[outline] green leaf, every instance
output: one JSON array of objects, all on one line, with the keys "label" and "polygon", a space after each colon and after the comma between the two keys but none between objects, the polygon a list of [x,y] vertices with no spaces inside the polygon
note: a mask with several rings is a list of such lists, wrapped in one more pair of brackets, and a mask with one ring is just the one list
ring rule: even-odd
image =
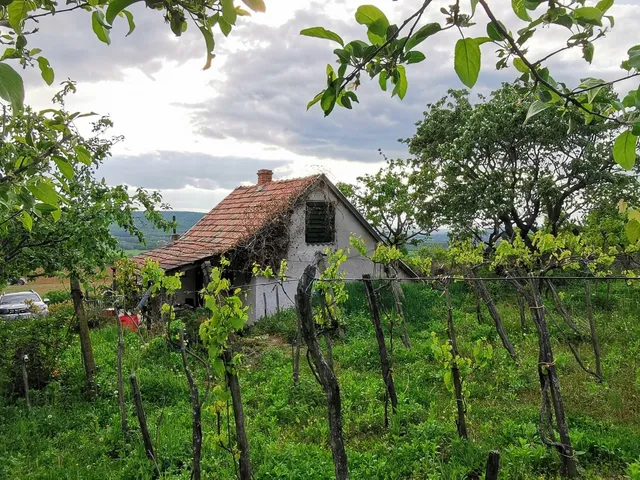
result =
[{"label": "green leaf", "polygon": [[29,0],[15,0],[9,4],[7,8],[10,26],[18,33],[21,33],[24,20],[27,18],[30,7],[31,4]]},{"label": "green leaf", "polygon": [[49,213],[58,210],[58,207],[51,205],[43,203],[37,203],[34,207],[35,210],[40,213]]},{"label": "green leaf", "polygon": [[321,100],[321,107],[326,117],[330,114],[334,107],[336,102],[336,90],[332,87],[328,87],[323,93]]},{"label": "green leaf", "polygon": [[488,23],[486,28],[487,32],[487,34],[492,40],[496,41],[500,41],[504,39],[503,35],[500,32],[494,22],[489,22],[491,23]]},{"label": "green leaf", "polygon": [[110,43],[109,30],[104,26],[105,22],[103,12],[99,10],[95,10],[92,14],[92,28],[98,39],[109,46]]},{"label": "green leaf", "polygon": [[237,17],[237,13],[234,5],[233,0],[220,0],[222,9],[222,16],[225,21],[231,25],[235,25]]},{"label": "green leaf", "polygon": [[111,0],[106,11],[105,18],[108,24],[112,25],[115,18],[118,14],[131,5],[142,0]]},{"label": "green leaf", "polygon": [[4,62],[0,62],[0,97],[11,104],[14,115],[21,111],[22,112],[25,93],[23,81],[20,75],[10,66]]},{"label": "green leaf", "polygon": [[636,122],[633,126],[632,129],[632,133],[637,136],[640,136],[640,122]]},{"label": "green leaf", "polygon": [[603,14],[601,10],[595,7],[579,7],[574,10],[574,18],[584,20],[588,23],[594,23],[601,26],[601,21]]},{"label": "green leaf", "polygon": [[316,27],[313,27],[301,30],[300,35],[311,37],[326,39],[332,40],[338,43],[342,46],[344,46],[344,42],[342,38],[337,34],[320,26]]},{"label": "green leaf", "polygon": [[41,73],[41,75],[45,82],[49,85],[53,84],[54,78],[54,72],[50,65],[48,60],[44,57],[40,56],[37,60]]},{"label": "green leaf", "polygon": [[514,12],[521,20],[529,22],[532,21],[526,9],[525,0],[511,0],[512,8]]},{"label": "green leaf", "polygon": [[59,208],[56,209],[50,212],[52,217],[55,222],[57,222],[60,220],[61,216],[61,209]]},{"label": "green leaf", "polygon": [[405,69],[403,65],[399,65],[395,68],[398,73],[398,78],[395,84],[394,89],[392,93],[392,97],[397,94],[401,100],[405,97],[408,87],[408,82],[406,77],[406,73]]},{"label": "green leaf", "polygon": [[210,66],[214,56],[212,55],[215,45],[213,34],[210,30],[206,28],[201,26],[200,30],[205,40],[207,57],[207,60],[203,69],[203,70],[207,70]]},{"label": "green leaf", "polygon": [[33,223],[33,219],[31,215],[26,211],[23,211],[21,216],[20,219],[23,225],[27,231],[32,231]]},{"label": "green leaf", "polygon": [[539,100],[536,100],[531,104],[529,108],[525,119],[525,123],[532,117],[543,111],[551,106],[551,104],[545,103]]},{"label": "green leaf", "polygon": [[424,54],[422,52],[418,51],[411,51],[406,54],[405,59],[407,63],[408,64],[412,64],[422,62],[426,58]]},{"label": "green leaf", "polygon": [[513,61],[514,67],[519,71],[523,73],[525,73],[529,72],[529,69],[521,58],[517,57],[515,57]]},{"label": "green leaf", "polygon": [[627,170],[631,170],[635,164],[636,158],[636,152],[638,137],[630,131],[625,131],[618,136],[614,142],[613,153],[614,160],[622,167]]},{"label": "green leaf", "polygon": [[477,5],[479,1],[480,0],[471,0],[471,9],[472,15],[474,15],[476,10]]},{"label": "green leaf", "polygon": [[613,6],[614,2],[614,0],[601,0],[596,4],[596,8],[602,12],[602,13],[606,13],[607,10]]},{"label": "green leaf", "polygon": [[600,79],[592,78],[582,79],[579,89],[589,89],[585,92],[587,96],[587,101],[592,104],[594,100],[603,87],[604,81]]},{"label": "green leaf", "polygon": [[467,38],[463,39],[459,39],[455,45],[454,66],[456,72],[463,84],[470,88],[474,86],[477,81],[481,64],[481,55],[480,48],[477,41],[472,38]]},{"label": "green leaf", "polygon": [[220,18],[218,22],[221,31],[225,37],[227,37],[231,31],[232,27],[227,21],[222,18]]},{"label": "green leaf", "polygon": [[324,91],[323,91],[319,93],[307,104],[307,111],[314,105],[321,100],[322,97],[324,93]]},{"label": "green leaf", "polygon": [[73,180],[75,173],[73,166],[64,159],[60,157],[53,157],[54,162],[62,174],[69,180]]},{"label": "green leaf", "polygon": [[[375,26],[381,31],[373,32],[383,37],[386,35],[386,31],[389,26],[389,21],[382,11],[378,8],[372,5],[362,5],[356,10],[355,17],[357,23],[365,25],[369,27],[378,21],[382,21]],[[381,25],[385,25],[383,31]]]},{"label": "green leaf", "polygon": [[215,373],[220,376],[224,374],[225,370],[224,364],[220,358],[216,358],[212,363],[212,368]]},{"label": "green leaf", "polygon": [[266,7],[264,1],[265,0],[242,0],[244,4],[248,6],[249,8],[255,12],[260,12],[264,13],[266,11]]},{"label": "green leaf", "polygon": [[134,20],[133,15],[127,10],[123,10],[121,13],[126,17],[128,24],[129,28],[128,33],[125,35],[128,36],[134,31],[136,26]]},{"label": "green leaf", "polygon": [[384,70],[380,72],[379,77],[379,85],[381,89],[381,90],[386,91],[387,89],[387,74],[386,70]]},{"label": "green leaf", "polygon": [[630,219],[627,223],[625,227],[625,231],[628,239],[631,244],[635,244],[640,238],[640,222],[634,219]]},{"label": "green leaf", "polygon": [[583,46],[582,50],[583,54],[583,58],[590,64],[592,63],[595,48],[593,43],[589,42]]},{"label": "green leaf", "polygon": [[427,38],[433,35],[441,30],[441,27],[439,23],[430,23],[423,26],[410,37],[407,42],[405,47],[405,51],[410,51],[416,46]]},{"label": "green leaf", "polygon": [[91,159],[91,155],[89,151],[83,146],[82,145],[78,145],[73,149],[76,154],[78,161],[88,166],[90,166],[92,162]]},{"label": "green leaf", "polygon": [[31,185],[27,187],[29,191],[33,194],[35,198],[41,201],[46,204],[56,207],[58,206],[58,200],[59,196],[58,194],[50,183],[45,181],[40,181],[35,184]]}]

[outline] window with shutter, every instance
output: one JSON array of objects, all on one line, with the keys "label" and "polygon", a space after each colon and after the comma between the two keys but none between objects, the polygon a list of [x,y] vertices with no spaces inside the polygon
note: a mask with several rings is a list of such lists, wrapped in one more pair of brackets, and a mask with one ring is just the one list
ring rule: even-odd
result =
[{"label": "window with shutter", "polygon": [[306,205],[305,239],[307,244],[322,244],[333,243],[335,238],[335,207],[331,202],[321,201],[309,201]]}]

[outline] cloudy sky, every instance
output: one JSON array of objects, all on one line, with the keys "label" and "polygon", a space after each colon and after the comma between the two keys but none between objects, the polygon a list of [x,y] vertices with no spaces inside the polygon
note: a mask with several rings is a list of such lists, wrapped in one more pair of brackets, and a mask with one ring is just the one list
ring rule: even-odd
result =
[{"label": "cloudy sky", "polygon": [[[266,0],[267,13],[240,18],[230,37],[216,36],[216,57],[210,69],[204,72],[205,46],[199,32],[192,27],[180,38],[175,38],[159,12],[143,8],[143,3],[132,9],[138,27],[128,38],[126,20],[117,18],[110,47],[98,41],[92,31],[90,13],[79,10],[40,21],[38,34],[31,37],[30,46],[40,46],[56,71],[56,84],[48,88],[35,72],[26,72],[27,103],[46,109],[59,81],[68,77],[78,82],[78,92],[69,103],[69,109],[109,114],[115,123],[113,133],[125,137],[99,172],[111,184],[126,184],[160,191],[175,210],[207,211],[240,183],[254,183],[258,168],[273,168],[276,178],[287,178],[323,172],[335,181],[353,181],[357,175],[374,171],[381,166],[380,148],[389,156],[406,156],[406,148],[396,140],[411,136],[426,104],[443,96],[449,88],[463,88],[453,70],[453,46],[457,38],[453,30],[430,38],[419,47],[427,57],[424,62],[408,67],[409,91],[403,102],[378,89],[377,83],[364,82],[358,92],[361,103],[351,111],[337,109],[326,120],[318,106],[306,112],[306,104],[323,87],[325,65],[333,60],[333,42],[298,36],[301,29],[319,24],[340,34],[346,41],[365,37],[365,28],[352,20],[359,1],[294,2],[283,0]],[[610,80],[620,75],[619,65],[629,47],[640,42],[636,21],[640,16],[640,0],[618,0],[609,12],[617,18],[614,30],[596,45],[596,61],[589,67],[578,52],[558,56],[551,65],[555,78],[573,84],[581,77],[594,76]],[[514,68],[496,73],[494,48],[489,44],[482,46],[483,68],[474,92],[486,93],[517,76]],[[391,21],[399,23],[417,8],[418,0],[367,0],[383,9]],[[536,45],[530,49],[530,58],[537,59],[562,45],[562,32],[551,27],[538,31]],[[494,0],[490,4],[512,31],[523,26],[511,12],[509,0]],[[451,2],[434,1],[423,18],[424,23],[442,20],[439,8]],[[479,26],[469,35],[483,35],[486,18],[480,15]],[[635,85],[622,85],[627,90]]]}]

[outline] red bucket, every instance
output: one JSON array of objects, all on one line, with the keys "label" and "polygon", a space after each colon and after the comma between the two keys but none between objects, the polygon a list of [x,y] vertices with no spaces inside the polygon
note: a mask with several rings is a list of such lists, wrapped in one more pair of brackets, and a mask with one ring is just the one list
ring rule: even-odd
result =
[{"label": "red bucket", "polygon": [[139,324],[139,320],[138,315],[131,315],[124,313],[119,316],[120,321],[123,327],[130,329],[132,331],[137,331]]}]

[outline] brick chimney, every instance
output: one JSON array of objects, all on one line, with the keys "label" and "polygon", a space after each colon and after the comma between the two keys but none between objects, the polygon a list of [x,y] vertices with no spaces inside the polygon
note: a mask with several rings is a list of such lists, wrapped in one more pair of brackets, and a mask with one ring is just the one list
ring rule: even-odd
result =
[{"label": "brick chimney", "polygon": [[257,171],[258,178],[257,185],[262,185],[268,183],[272,181],[273,173],[273,171],[268,169],[261,169]]}]

